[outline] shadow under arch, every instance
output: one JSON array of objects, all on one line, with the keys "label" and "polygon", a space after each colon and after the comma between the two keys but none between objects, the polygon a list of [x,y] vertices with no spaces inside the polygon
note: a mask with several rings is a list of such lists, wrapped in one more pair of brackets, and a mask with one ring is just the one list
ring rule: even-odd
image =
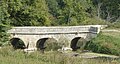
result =
[{"label": "shadow under arch", "polygon": [[57,45],[57,40],[53,38],[42,38],[38,40],[36,44],[37,49],[40,50],[52,50],[50,49],[54,50],[56,50],[52,48]]},{"label": "shadow under arch", "polygon": [[80,37],[74,37],[76,38],[72,39],[70,47],[74,50],[72,51],[76,51],[78,49],[83,49],[85,45],[86,41],[84,38]]},{"label": "shadow under arch", "polygon": [[43,39],[39,39],[37,42],[36,46],[38,50],[42,50],[46,48],[44,45],[44,44],[48,38],[41,38]]},{"label": "shadow under arch", "polygon": [[25,49],[26,47],[23,41],[19,38],[14,38],[10,39],[10,42],[14,49]]}]

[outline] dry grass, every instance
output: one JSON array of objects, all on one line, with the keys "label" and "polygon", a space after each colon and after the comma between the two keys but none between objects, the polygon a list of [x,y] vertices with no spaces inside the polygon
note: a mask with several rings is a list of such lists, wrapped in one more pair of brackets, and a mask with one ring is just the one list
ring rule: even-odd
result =
[{"label": "dry grass", "polygon": [[14,50],[10,47],[5,47],[1,49],[0,50],[0,64],[119,64],[120,60],[105,59],[100,58],[94,59],[83,59],[78,57],[70,56],[65,55],[56,51],[49,52],[45,52],[45,54],[43,54],[37,51],[29,54],[23,53],[23,51],[19,50]]}]

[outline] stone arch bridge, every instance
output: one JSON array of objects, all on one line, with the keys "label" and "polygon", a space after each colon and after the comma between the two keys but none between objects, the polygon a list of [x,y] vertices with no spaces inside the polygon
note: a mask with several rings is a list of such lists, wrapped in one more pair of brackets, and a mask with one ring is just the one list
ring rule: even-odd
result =
[{"label": "stone arch bridge", "polygon": [[84,26],[61,26],[47,27],[43,27],[45,26],[41,27],[32,26],[20,27],[13,27],[12,29],[8,30],[8,34],[9,32],[11,36],[10,36],[12,44],[13,46],[19,39],[22,40],[24,43],[24,47],[27,47],[28,49],[31,48],[37,48],[37,46],[41,48],[44,47],[44,43],[47,39],[52,38],[56,40],[58,43],[60,40],[64,40],[64,39],[68,41],[65,43],[69,43],[68,44],[64,46],[74,49],[76,47],[76,43],[78,40],[78,39],[82,38],[86,40],[87,41],[92,40],[90,39],[95,38],[100,31],[100,29],[101,29],[105,26],[101,25],[86,25]]}]

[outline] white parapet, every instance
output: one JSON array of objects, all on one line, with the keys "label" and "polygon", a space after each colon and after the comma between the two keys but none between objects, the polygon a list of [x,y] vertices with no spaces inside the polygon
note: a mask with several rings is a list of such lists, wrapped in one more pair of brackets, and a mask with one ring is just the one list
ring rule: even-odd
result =
[{"label": "white parapet", "polygon": [[8,33],[17,34],[17,33],[20,34],[47,34],[45,33],[49,34],[47,33],[51,34],[52,32],[52,34],[57,33],[55,34],[66,33],[77,33],[75,32],[80,33],[86,32],[85,33],[89,32],[94,33],[99,33],[100,29],[102,29],[106,27],[106,25],[84,25],[82,26],[56,26],[44,27],[46,26],[40,27],[31,26],[21,27],[13,27],[12,29],[8,30]]}]

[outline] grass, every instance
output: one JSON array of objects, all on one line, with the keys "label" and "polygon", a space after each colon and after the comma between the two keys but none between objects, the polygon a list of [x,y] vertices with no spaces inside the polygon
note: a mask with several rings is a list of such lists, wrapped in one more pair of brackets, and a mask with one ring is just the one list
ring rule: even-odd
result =
[{"label": "grass", "polygon": [[9,46],[5,47],[4,46],[1,50],[0,48],[0,64],[119,64],[120,62],[120,60],[116,60],[102,59],[83,59],[78,57],[68,56],[64,54],[57,52],[58,51],[45,52],[45,54],[43,54],[37,51],[29,54],[25,53],[22,52],[24,51],[19,50],[15,50],[13,49]]}]

